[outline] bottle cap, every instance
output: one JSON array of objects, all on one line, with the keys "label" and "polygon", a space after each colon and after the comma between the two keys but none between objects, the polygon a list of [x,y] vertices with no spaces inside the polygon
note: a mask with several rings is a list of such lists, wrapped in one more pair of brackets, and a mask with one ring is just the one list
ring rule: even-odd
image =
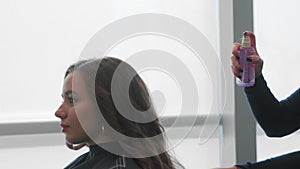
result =
[{"label": "bottle cap", "polygon": [[250,37],[245,35],[243,35],[241,45],[243,47],[251,47],[250,41]]}]

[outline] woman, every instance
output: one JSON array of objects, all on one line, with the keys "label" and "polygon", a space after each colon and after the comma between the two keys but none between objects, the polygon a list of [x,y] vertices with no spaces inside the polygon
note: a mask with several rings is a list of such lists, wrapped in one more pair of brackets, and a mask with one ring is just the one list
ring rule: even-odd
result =
[{"label": "woman", "polygon": [[65,137],[68,147],[75,150],[87,145],[91,151],[80,156],[65,168],[68,169],[80,169],[78,168],[97,169],[123,168],[132,169],[175,169],[175,165],[182,166],[172,159],[166,150],[165,140],[163,134],[163,128],[160,124],[155,112],[148,92],[146,86],[143,81],[133,68],[125,62],[113,57],[106,57],[101,59],[95,59],[79,61],[68,68],[65,74],[63,88],[63,103],[58,109],[55,114],[61,121],[62,132],[65,132]]},{"label": "woman", "polygon": [[[259,124],[265,132],[269,137],[282,137],[290,134],[296,131],[300,128],[300,89],[297,90],[291,95],[287,98],[281,101],[278,101],[267,86],[267,83],[262,75],[263,61],[258,54],[250,56],[247,60],[255,65],[256,74],[255,85],[251,87],[246,87],[245,92],[253,113],[255,117]],[[262,161],[237,165],[228,169],[277,169],[296,168],[300,168],[300,151],[298,151]],[[232,60],[232,68],[233,74],[240,79],[243,71],[239,63],[239,50],[241,45],[239,43],[235,43],[233,48],[231,60]],[[250,37],[251,41],[251,45],[256,51],[255,39],[255,35],[251,32],[245,32],[245,35]]]}]

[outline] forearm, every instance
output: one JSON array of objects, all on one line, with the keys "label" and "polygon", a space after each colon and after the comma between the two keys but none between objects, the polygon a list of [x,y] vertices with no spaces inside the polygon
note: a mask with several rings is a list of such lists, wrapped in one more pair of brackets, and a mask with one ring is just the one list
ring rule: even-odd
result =
[{"label": "forearm", "polygon": [[294,168],[292,169],[300,168],[300,152],[298,151],[299,152],[295,152],[280,156],[274,158],[268,159],[264,161],[252,163],[243,164],[241,165],[237,165],[239,169],[285,169]]},{"label": "forearm", "polygon": [[287,99],[280,102],[276,99],[268,87],[266,82],[262,75],[256,79],[256,83],[253,87],[245,88],[245,92],[253,113],[258,122],[264,130],[268,136],[283,136],[289,134],[293,132],[299,128],[300,113],[298,113],[300,110],[300,95],[299,91],[297,91]]}]

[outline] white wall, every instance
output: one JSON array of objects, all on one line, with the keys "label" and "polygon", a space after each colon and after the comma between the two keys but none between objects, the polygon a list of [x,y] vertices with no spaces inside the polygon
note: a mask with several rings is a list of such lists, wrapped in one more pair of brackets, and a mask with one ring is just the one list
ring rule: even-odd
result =
[{"label": "white wall", "polygon": [[[215,51],[217,47],[218,30],[217,19],[217,1],[205,0],[192,0],[188,1],[172,0],[161,1],[157,0],[148,1],[134,0],[130,1],[116,0],[94,1],[72,0],[62,1],[14,0],[16,1],[2,0],[0,4],[0,18],[1,22],[0,33],[0,50],[1,64],[0,69],[1,75],[0,84],[0,123],[59,120],[54,117],[54,112],[61,100],[61,92],[63,76],[65,69],[79,58],[80,53],[91,37],[105,26],[127,16],[144,13],[154,13],[165,14],[176,17],[192,25],[204,35]],[[83,152],[71,152],[64,147],[62,135],[42,134],[43,135],[15,136],[0,136],[1,145],[13,145],[8,147],[2,146],[0,150],[1,168],[45,168],[44,165],[49,168],[60,168]],[[208,115],[213,98],[210,78],[215,79],[204,67],[205,63],[194,62],[194,54],[177,41],[161,36],[145,36],[133,38],[116,46],[109,54],[125,57],[139,51],[149,49],[160,49],[171,53],[184,61],[187,67],[192,69],[199,91],[199,111]],[[195,138],[186,138],[177,148],[177,153],[184,164],[189,168],[208,168],[218,166],[219,162],[219,145],[217,139],[210,139],[205,145],[198,145],[198,137]],[[180,95],[180,91],[170,76],[162,75],[157,77],[163,79],[167,79],[163,85],[155,84],[150,72],[146,77],[150,90],[158,88],[166,93],[166,100],[172,100],[165,115],[178,115],[175,110],[179,109],[175,99]],[[45,144],[38,143],[46,140]],[[219,65],[216,61],[215,67]],[[62,144],[58,143],[59,139]]]},{"label": "white wall", "polygon": [[[55,119],[53,114],[61,100],[61,90],[64,71],[69,65],[78,59],[81,52],[87,42],[94,34],[105,26],[121,18],[135,14],[148,13],[156,13],[165,14],[177,17],[193,25],[208,38],[208,40],[215,49],[217,45],[217,22],[216,1],[203,0],[199,1],[194,0],[186,2],[177,0],[163,1],[142,1],[138,0],[128,1],[115,0],[111,1],[84,1],[80,0],[74,1],[42,1],[34,0],[24,1],[18,0],[14,1],[4,0],[0,2],[0,17],[1,21],[0,34],[1,68],[0,66],[1,77],[0,81],[1,85],[0,92],[0,121],[11,120],[22,120],[28,115],[37,119]],[[146,36],[141,39],[135,38],[129,40],[115,47],[111,54],[116,54],[120,57],[126,58],[127,54],[150,48],[160,49],[171,53],[175,53],[180,59],[188,58],[191,53],[180,44],[175,41],[161,37],[152,38]],[[211,92],[209,79],[207,80],[209,76],[201,64],[195,64],[191,59],[187,66],[192,67],[198,67],[197,73],[200,77],[198,81],[199,86],[200,100],[201,106],[203,112],[207,111],[210,104]],[[174,101],[173,105],[177,105]]]},{"label": "white wall", "polygon": [[300,2],[296,0],[288,0],[284,1],[276,0],[277,1],[266,0],[262,1],[254,0],[254,31],[256,35],[257,41],[258,52],[265,62],[263,72],[268,83],[274,94],[279,99],[283,99],[290,95],[294,91],[300,86],[300,80],[297,75],[299,71],[299,64],[298,66],[300,49],[298,46],[299,42],[299,37],[296,32],[300,29],[300,23],[297,22],[300,12],[298,8]]},{"label": "white wall", "polygon": [[[284,1],[276,0],[254,0],[254,31],[256,35],[257,41],[258,52],[265,62],[264,65],[263,73],[268,84],[273,93],[279,100],[284,99],[297,89],[299,88],[300,83],[300,79],[298,75],[299,71],[299,58],[300,48],[298,47],[299,41],[299,36],[297,33],[300,28],[300,23],[298,22],[300,13],[299,8],[300,2],[296,0],[288,0]],[[299,142],[299,134],[293,134],[289,136],[281,138],[269,138],[264,135],[257,136],[257,153],[258,160],[261,160],[290,152],[299,150],[300,147]]]}]

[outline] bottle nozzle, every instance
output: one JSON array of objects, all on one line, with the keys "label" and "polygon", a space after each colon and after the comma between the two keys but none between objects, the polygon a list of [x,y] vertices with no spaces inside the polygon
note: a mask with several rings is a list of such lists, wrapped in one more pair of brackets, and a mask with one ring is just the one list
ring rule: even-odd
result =
[{"label": "bottle nozzle", "polygon": [[251,47],[250,41],[250,37],[246,35],[248,33],[244,32],[243,35],[241,45],[243,47]]}]

